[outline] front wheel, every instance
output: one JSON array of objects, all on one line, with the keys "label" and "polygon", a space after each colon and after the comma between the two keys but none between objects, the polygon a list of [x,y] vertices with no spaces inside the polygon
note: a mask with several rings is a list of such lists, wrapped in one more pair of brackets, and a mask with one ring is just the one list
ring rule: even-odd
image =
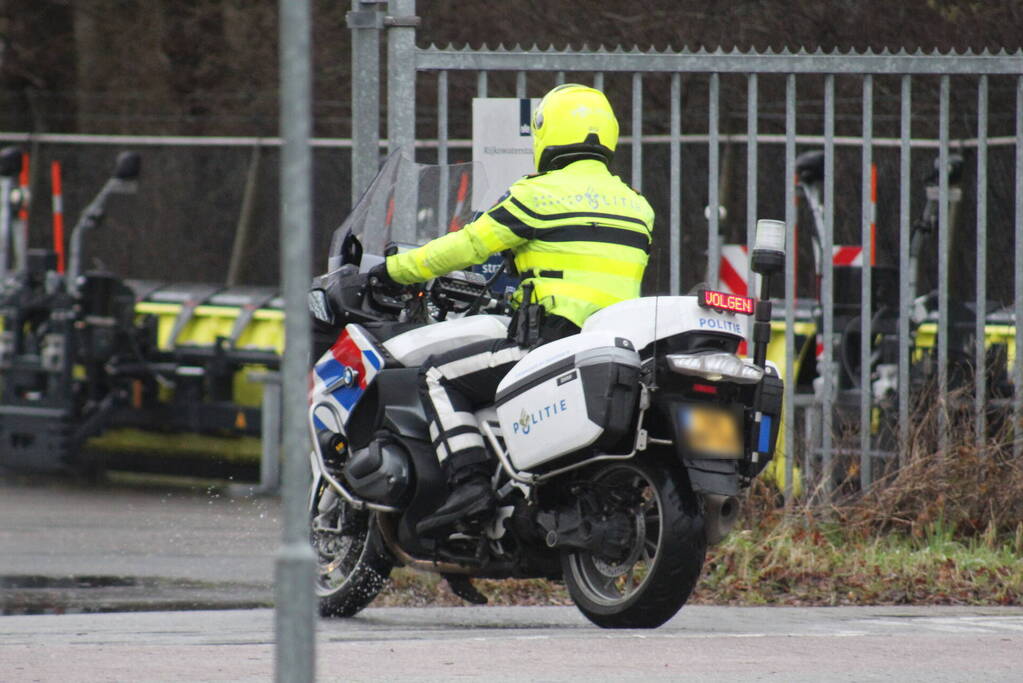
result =
[{"label": "front wheel", "polygon": [[692,493],[681,469],[630,461],[602,466],[589,476],[596,490],[616,491],[615,499],[634,501],[626,508],[635,530],[631,549],[622,559],[606,557],[587,551],[567,551],[561,556],[565,583],[575,604],[590,621],[603,628],[656,628],[673,617],[689,598],[698,580],[705,556],[706,546],[703,512],[699,498]]},{"label": "front wheel", "polygon": [[383,543],[380,532],[371,512],[352,508],[324,482],[319,482],[311,514],[311,541],[317,561],[315,585],[315,593],[318,599],[320,615],[326,617],[350,617],[362,610],[374,599],[383,587],[393,567],[393,560]]}]

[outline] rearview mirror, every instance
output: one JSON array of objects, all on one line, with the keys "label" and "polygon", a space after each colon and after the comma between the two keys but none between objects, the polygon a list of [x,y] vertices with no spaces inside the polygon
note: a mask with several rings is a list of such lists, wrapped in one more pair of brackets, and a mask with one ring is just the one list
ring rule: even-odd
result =
[{"label": "rearview mirror", "polygon": [[3,149],[0,153],[0,176],[7,178],[12,178],[18,176],[21,171],[22,161],[22,149],[12,146]]},{"label": "rearview mirror", "polygon": [[363,252],[363,247],[360,240],[351,231],[347,231],[341,246],[341,265],[351,264],[358,267],[361,263]]},{"label": "rearview mirror", "polygon": [[136,180],[140,174],[141,166],[141,159],[139,153],[127,151],[119,154],[116,162],[113,177],[119,180],[128,181]]}]

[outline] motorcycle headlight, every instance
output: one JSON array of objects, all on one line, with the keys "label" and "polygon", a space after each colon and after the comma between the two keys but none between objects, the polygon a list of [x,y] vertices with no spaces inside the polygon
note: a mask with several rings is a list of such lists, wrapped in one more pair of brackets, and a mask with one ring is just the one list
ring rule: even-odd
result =
[{"label": "motorcycle headlight", "polygon": [[731,353],[715,353],[683,354],[670,354],[665,357],[671,370],[680,374],[695,376],[711,381],[730,381],[742,384],[754,384],[760,382],[765,372],[757,366],[743,360]]},{"label": "motorcycle headlight", "polygon": [[311,313],[317,320],[333,325],[334,323],[334,316],[325,292],[321,289],[311,289],[308,294],[308,306]]}]

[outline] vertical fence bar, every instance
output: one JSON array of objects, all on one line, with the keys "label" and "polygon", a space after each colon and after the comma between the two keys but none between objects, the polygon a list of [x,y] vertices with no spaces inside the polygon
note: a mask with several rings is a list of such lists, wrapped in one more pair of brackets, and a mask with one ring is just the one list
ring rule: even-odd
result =
[{"label": "vertical fence bar", "polygon": [[[389,26],[387,36],[388,70],[388,135],[389,151],[402,150],[413,162],[415,158],[416,55],[415,42],[415,29],[410,23]],[[410,165],[400,170],[392,234],[395,241],[411,243],[415,241],[417,191],[413,169]],[[415,0],[389,0],[388,12],[391,17],[408,18],[415,15]]]},{"label": "vertical fence bar", "polygon": [[315,561],[309,542],[305,504],[310,475],[308,456],[310,445],[305,419],[307,363],[310,349],[310,328],[306,299],[311,274],[312,190],[311,117],[311,16],[309,0],[280,0],[280,122],[282,139],[280,185],[281,199],[280,246],[287,343],[282,363],[284,407],[283,437],[284,451],[283,471],[282,542],[276,561],[275,626],[275,681],[308,682],[314,681],[315,603],[313,588]]},{"label": "vertical fence bar", "polygon": [[516,73],[516,97],[520,99],[527,97],[527,75],[525,71],[520,71]]},{"label": "vertical fence bar", "polygon": [[[443,166],[448,164],[448,71],[439,71],[437,81],[437,128],[438,147],[437,160],[439,165]],[[440,172],[438,198],[438,219],[439,233],[443,233],[450,221],[448,210],[449,178],[447,172]]]},{"label": "vertical fence bar", "polygon": [[977,175],[976,270],[975,365],[975,445],[978,453],[984,454],[986,450],[986,396],[987,392],[986,379],[985,328],[987,312],[987,185],[988,129],[988,75],[981,75],[978,86]]},{"label": "vertical fence bar", "polygon": [[873,80],[870,74],[863,78],[861,174],[861,239],[862,255],[861,278],[860,355],[860,480],[861,490],[866,491],[872,482],[871,423],[871,393],[870,376],[872,305],[872,246],[873,204],[871,200],[873,113]]},{"label": "vertical fence bar", "polygon": [[680,147],[681,125],[681,82],[679,73],[672,73],[670,90],[671,96],[670,129],[670,179],[669,218],[670,237],[669,272],[669,294],[676,295],[680,294],[681,244],[680,226],[681,176],[681,152]]},{"label": "vertical fence bar", "polygon": [[482,70],[477,72],[476,85],[476,97],[481,98],[486,98],[488,95],[488,75],[486,71]]},{"label": "vertical fence bar", "polygon": [[825,77],[824,102],[824,130],[825,140],[824,173],[824,234],[822,238],[822,258],[821,301],[823,320],[823,349],[822,362],[818,372],[823,372],[822,429],[822,446],[821,450],[823,487],[826,496],[830,499],[832,484],[832,437],[834,402],[836,379],[834,369],[833,255],[834,233],[834,147],[835,127],[834,104],[834,75],[828,73]]},{"label": "vertical fence bar", "polygon": [[448,133],[448,71],[441,71],[438,73],[437,88],[438,114],[437,113],[438,127],[437,131],[438,139],[438,164],[443,165],[448,164],[448,148],[449,144]]},{"label": "vertical fence bar", "polygon": [[642,92],[643,75],[637,72],[632,75],[632,136],[631,159],[632,166],[631,177],[632,186],[638,191],[642,191],[642,117],[643,113]]},{"label": "vertical fence bar", "polygon": [[1015,299],[1014,303],[1015,323],[1015,343],[1013,407],[1014,428],[1013,454],[1018,459],[1023,451],[1023,399],[1023,76],[1019,76],[1016,86],[1016,142],[1015,195],[1015,259],[1014,263],[1015,281]]},{"label": "vertical fence bar", "polygon": [[[756,221],[758,217],[757,206],[757,189],[758,175],[757,171],[758,97],[758,85],[757,74],[750,74],[747,78],[747,179],[746,206],[747,210],[746,241],[749,258],[747,262],[748,283],[750,296],[759,296],[761,281],[760,276],[753,273],[751,259],[755,239]],[[748,341],[752,349],[752,326],[751,325]]]},{"label": "vertical fence bar", "polygon": [[594,74],[594,80],[593,87],[598,90],[604,90],[604,72],[598,72]]},{"label": "vertical fence bar", "polygon": [[785,379],[783,403],[784,421],[785,477],[784,497],[787,505],[791,505],[793,498],[794,461],[796,456],[794,444],[795,414],[794,406],[795,396],[795,342],[796,260],[797,246],[795,238],[796,207],[795,192],[796,80],[795,74],[788,74],[786,82],[785,139],[785,213],[786,227],[785,318]]},{"label": "vertical fence bar", "polygon": [[364,5],[361,0],[352,0],[348,23],[352,33],[352,75],[351,82],[352,104],[352,179],[351,196],[353,205],[371,183],[379,164],[380,72],[379,42],[380,38],[379,13],[376,9]]},{"label": "vertical fence bar", "polygon": [[910,425],[909,420],[909,368],[910,320],[913,294],[910,289],[911,269],[910,239],[911,235],[909,186],[911,166],[911,153],[910,138],[911,132],[912,80],[910,75],[903,75],[901,83],[900,142],[899,239],[899,299],[900,303],[898,323],[898,423],[899,465],[905,465],[905,454],[909,446]]},{"label": "vertical fence bar", "polygon": [[[746,198],[747,212],[746,241],[750,254],[755,241],[756,221],[758,217],[758,111],[758,74],[749,74],[747,84],[747,194]],[[753,288],[753,292],[759,292],[759,286]]]},{"label": "vertical fence bar", "polygon": [[560,85],[566,83],[565,72],[563,71],[557,71],[555,81],[556,85]]},{"label": "vertical fence bar", "polygon": [[706,278],[709,285],[714,288],[718,288],[718,279],[720,243],[719,215],[720,208],[719,195],[720,170],[719,165],[720,142],[719,135],[719,108],[720,78],[718,73],[711,73],[709,83],[708,148],[708,193],[707,216],[708,221],[707,236],[707,255]]},{"label": "vertical fence bar", "polygon": [[949,330],[949,247],[950,243],[949,214],[949,111],[950,77],[944,74],[940,80],[939,111],[939,175],[938,274],[938,306],[939,310],[938,331],[938,403],[939,451],[943,457],[947,454],[949,446],[949,401],[948,390]]}]

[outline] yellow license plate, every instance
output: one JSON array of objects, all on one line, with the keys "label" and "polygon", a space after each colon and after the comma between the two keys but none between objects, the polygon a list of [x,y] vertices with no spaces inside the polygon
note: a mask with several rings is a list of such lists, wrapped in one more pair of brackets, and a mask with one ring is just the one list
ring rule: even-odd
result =
[{"label": "yellow license plate", "polygon": [[688,405],[681,408],[683,429],[689,448],[694,454],[713,457],[740,458],[744,452],[737,417],[734,413],[717,407]]}]

